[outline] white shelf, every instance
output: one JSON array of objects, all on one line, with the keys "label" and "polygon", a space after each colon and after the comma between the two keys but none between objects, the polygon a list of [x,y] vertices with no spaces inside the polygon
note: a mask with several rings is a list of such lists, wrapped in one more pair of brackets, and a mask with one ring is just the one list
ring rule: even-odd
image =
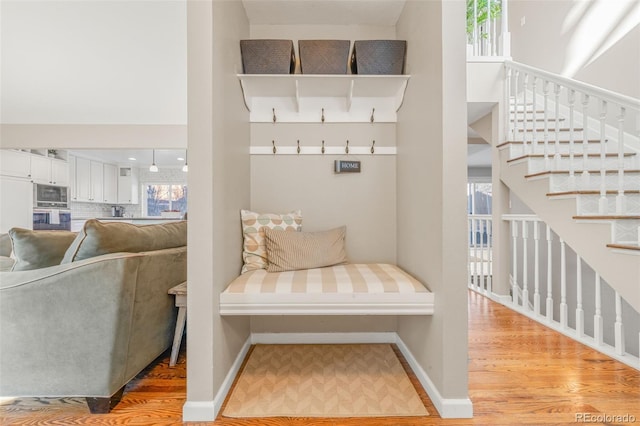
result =
[{"label": "white shelf", "polygon": [[238,76],[243,92],[245,104],[250,112],[250,122],[272,122],[275,112],[276,123],[291,123],[298,122],[321,123],[324,112],[324,123],[364,122],[369,123],[373,114],[374,122],[397,122],[397,112],[401,106],[410,75],[321,75],[287,74],[275,75],[239,74]]}]

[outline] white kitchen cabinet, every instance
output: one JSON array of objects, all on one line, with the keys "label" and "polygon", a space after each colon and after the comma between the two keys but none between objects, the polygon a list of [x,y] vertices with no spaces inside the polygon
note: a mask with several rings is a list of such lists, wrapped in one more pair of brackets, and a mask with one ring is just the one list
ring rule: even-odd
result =
[{"label": "white kitchen cabinet", "polygon": [[68,166],[66,161],[51,158],[38,155],[31,155],[30,169],[31,179],[36,183],[49,184],[62,186],[66,186],[69,184],[68,177]]},{"label": "white kitchen cabinet", "polygon": [[29,179],[31,178],[31,154],[27,152],[12,150],[0,150],[0,175]]},{"label": "white kitchen cabinet", "polygon": [[84,158],[77,157],[75,163],[75,170],[76,174],[75,183],[75,190],[76,198],[72,201],[80,201],[87,202],[91,201],[91,161]]},{"label": "white kitchen cabinet", "polygon": [[103,199],[105,203],[114,203],[114,204],[118,202],[118,167],[114,165],[110,164],[104,164],[103,169]]},{"label": "white kitchen cabinet", "polygon": [[68,155],[68,180],[70,188],[70,201],[77,201],[77,194],[76,187],[77,189],[76,180],[76,157],[72,155]]},{"label": "white kitchen cabinet", "polygon": [[6,233],[10,228],[17,227],[28,229],[32,229],[33,223],[32,209],[33,207],[33,185],[29,180],[22,178],[16,178],[5,176],[0,177],[0,233]]},{"label": "white kitchen cabinet", "polygon": [[138,169],[131,167],[120,167],[118,175],[118,203],[123,204],[138,204],[139,200],[139,192]]},{"label": "white kitchen cabinet", "polygon": [[90,201],[95,202],[103,202],[104,192],[104,165],[102,162],[94,161],[90,161],[90,184],[91,190]]}]

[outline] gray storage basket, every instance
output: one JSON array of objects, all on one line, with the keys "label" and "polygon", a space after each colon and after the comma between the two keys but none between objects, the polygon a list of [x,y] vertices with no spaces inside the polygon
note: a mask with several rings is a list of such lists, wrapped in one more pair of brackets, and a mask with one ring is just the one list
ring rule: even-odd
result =
[{"label": "gray storage basket", "polygon": [[304,74],[346,74],[348,65],[350,42],[349,40],[298,40],[301,71]]},{"label": "gray storage basket", "polygon": [[295,54],[293,40],[261,39],[252,39],[250,40],[241,40],[240,44],[243,68],[244,74],[293,74],[295,70]]},{"label": "gray storage basket", "polygon": [[406,40],[365,40],[363,41],[355,41],[353,52],[351,58],[351,69],[353,74],[371,74],[400,75],[404,73],[404,68],[406,48]]}]

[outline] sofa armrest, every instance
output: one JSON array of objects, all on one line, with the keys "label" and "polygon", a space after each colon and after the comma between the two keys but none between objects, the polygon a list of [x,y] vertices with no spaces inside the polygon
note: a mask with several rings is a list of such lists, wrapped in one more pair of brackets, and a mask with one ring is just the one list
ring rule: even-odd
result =
[{"label": "sofa armrest", "polygon": [[0,348],[0,396],[110,396],[121,387],[124,381],[128,341],[131,326],[138,268],[143,255],[132,253],[115,253],[77,262],[29,271],[0,272],[0,334],[2,341]]}]

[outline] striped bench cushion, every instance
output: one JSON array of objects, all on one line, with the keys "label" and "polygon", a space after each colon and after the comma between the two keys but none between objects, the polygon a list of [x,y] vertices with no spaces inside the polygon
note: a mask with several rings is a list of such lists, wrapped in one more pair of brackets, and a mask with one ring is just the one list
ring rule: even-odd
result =
[{"label": "striped bench cushion", "polygon": [[272,273],[262,269],[248,272],[235,279],[220,296],[220,314],[227,315],[338,315],[363,314],[412,315],[433,314],[433,294],[421,283],[395,265],[385,264],[346,264],[322,268]]}]

